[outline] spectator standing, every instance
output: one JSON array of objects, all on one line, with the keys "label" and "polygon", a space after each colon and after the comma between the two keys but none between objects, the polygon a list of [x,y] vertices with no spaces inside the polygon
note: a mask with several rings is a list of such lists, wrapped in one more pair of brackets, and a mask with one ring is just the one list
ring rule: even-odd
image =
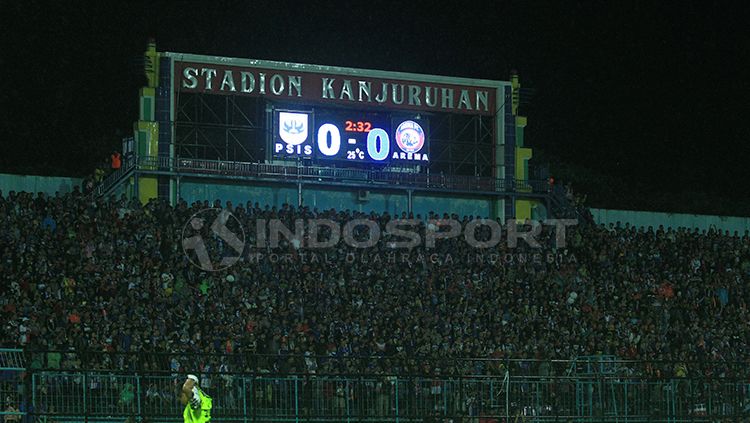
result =
[{"label": "spectator standing", "polygon": [[111,171],[115,171],[121,168],[121,156],[119,152],[118,151],[114,151],[111,156]]}]

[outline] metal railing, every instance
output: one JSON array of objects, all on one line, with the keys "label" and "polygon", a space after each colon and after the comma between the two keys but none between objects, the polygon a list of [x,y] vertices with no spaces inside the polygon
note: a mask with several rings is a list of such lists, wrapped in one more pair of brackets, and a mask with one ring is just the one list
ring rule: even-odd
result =
[{"label": "metal railing", "polygon": [[[213,420],[252,422],[312,421],[321,422],[407,422],[418,421],[489,422],[493,421],[652,422],[750,421],[750,370],[744,362],[687,362],[622,360],[612,356],[579,357],[575,360],[408,358],[412,368],[428,369],[434,374],[407,371],[395,358],[375,357],[299,357],[319,364],[326,360],[341,362],[349,372],[326,373],[321,365],[316,373],[308,369],[296,374],[273,374],[268,371],[281,356],[238,354],[229,355],[160,353],[128,353],[26,352],[25,376],[19,380],[22,414],[38,417],[52,417],[58,421],[101,421],[122,420],[129,417],[163,421],[180,421],[182,407],[176,398],[188,368],[198,374],[205,391],[214,398]],[[374,375],[375,368],[391,369]]]},{"label": "metal railing", "polygon": [[20,409],[18,403],[14,397],[20,393],[23,395],[21,382],[26,368],[26,355],[22,349],[0,348],[0,419],[8,423],[12,423],[19,422],[25,415],[25,411]]},{"label": "metal railing", "polygon": [[505,179],[499,178],[434,174],[378,170],[273,164],[181,158],[172,158],[165,156],[139,156],[123,164],[122,168],[106,177],[95,191],[98,196],[103,195],[126,174],[133,169],[142,173],[157,172],[165,172],[181,175],[209,175],[219,177],[252,178],[294,182],[332,182],[356,185],[380,186],[468,192],[496,192],[500,193],[539,194],[547,193],[549,188],[547,181]]},{"label": "metal railing", "polygon": [[[369,375],[353,376],[202,374],[201,387],[213,398],[212,417],[216,421],[269,422],[295,421],[340,422],[496,421],[657,422],[747,421],[750,417],[750,384],[740,380],[654,379],[585,376],[569,377],[539,377],[506,375],[502,377],[436,377]],[[131,417],[162,421],[180,421],[183,408],[177,398],[185,375],[119,374],[103,372],[60,372],[38,371],[31,374],[31,416],[52,416],[57,420],[121,420]]]},{"label": "metal railing", "polygon": [[91,193],[92,197],[100,197],[105,195],[137,167],[137,162],[135,158],[124,158],[121,167],[107,175],[94,189]]}]

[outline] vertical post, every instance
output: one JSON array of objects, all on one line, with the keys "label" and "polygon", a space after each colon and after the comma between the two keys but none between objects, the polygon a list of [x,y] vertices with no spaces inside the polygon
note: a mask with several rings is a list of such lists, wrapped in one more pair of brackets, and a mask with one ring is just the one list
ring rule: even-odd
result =
[{"label": "vertical post", "polygon": [[[677,418],[677,407],[675,403],[677,402],[677,394],[676,396],[675,391],[674,380],[669,382],[671,385],[669,391],[670,409],[673,419],[676,420]],[[693,391],[691,385],[690,389],[691,397]],[[690,402],[695,402],[694,400]]]},{"label": "vertical post", "polygon": [[136,199],[140,201],[139,181],[139,177],[138,170],[137,167],[133,174],[133,192]]},{"label": "vertical post", "polygon": [[[243,375],[241,379],[242,381],[242,388],[243,396],[242,394],[243,406],[243,423],[247,423],[247,418],[248,414],[247,409],[247,378]],[[252,391],[251,394],[252,396]]]},{"label": "vertical post", "polygon": [[714,414],[713,413],[713,399],[712,384],[708,383],[710,384],[704,384],[704,392],[708,392],[707,397],[708,395],[708,399],[706,407],[706,413],[710,415]]},{"label": "vertical post", "polygon": [[303,202],[302,191],[302,183],[300,182],[298,182],[297,186],[298,190],[297,206],[300,207],[301,207]]},{"label": "vertical post", "polygon": [[141,422],[143,420],[143,416],[141,404],[141,379],[138,373],[135,375],[136,389],[136,400],[137,398],[136,405],[136,411],[139,418]]},{"label": "vertical post", "polygon": [[[399,423],[399,418],[400,414],[399,407],[399,381],[397,376],[394,376],[395,380],[395,419],[396,423]],[[411,193],[411,190],[409,190],[409,193]],[[411,198],[411,195],[409,195],[409,198]]]},{"label": "vertical post", "polygon": [[88,413],[87,396],[87,389],[86,389],[88,385],[87,376],[87,372],[83,372],[83,394],[84,422],[88,423],[88,417],[89,411]]},{"label": "vertical post", "polygon": [[177,206],[181,198],[181,176],[178,175],[176,178],[175,191],[175,201],[173,205],[173,206]]},{"label": "vertical post", "polygon": [[[497,108],[497,113],[495,114],[494,131],[494,170],[493,175],[496,181],[502,181],[503,186],[501,191],[506,191],[506,186],[507,181],[505,157],[506,118],[506,104],[511,105],[513,101],[510,101],[512,87],[507,85],[502,87],[498,87],[496,91],[496,103],[503,102]],[[495,218],[500,218],[504,221],[509,218],[505,213],[507,197],[495,197]]]},{"label": "vertical post", "polygon": [[510,381],[510,377],[509,372],[507,369],[505,373],[506,389],[505,414],[507,419],[509,419],[510,418],[509,413],[509,401]]},{"label": "vertical post", "polygon": [[[31,405],[34,413],[37,413],[36,390],[36,374],[32,370],[31,377],[31,382],[32,380],[31,386],[32,390],[31,397]],[[34,418],[34,415],[32,415],[32,418]],[[36,421],[36,419],[33,420]]]},{"label": "vertical post", "polygon": [[446,417],[448,412],[447,394],[448,390],[447,388],[448,384],[447,385],[447,380],[440,380],[441,387],[441,391],[440,391],[443,398],[443,416]]},{"label": "vertical post", "polygon": [[532,411],[532,415],[535,415],[536,411],[541,410],[540,385],[538,381],[539,380],[535,380],[532,385],[533,386],[534,394],[534,408]]},{"label": "vertical post", "polygon": [[294,400],[295,404],[295,422],[299,423],[299,397],[298,382],[298,378],[295,374],[295,376],[293,376],[294,380],[294,396],[295,396]]},{"label": "vertical post", "polygon": [[407,189],[407,211],[409,214],[413,212],[413,190],[409,189],[408,191]]},{"label": "vertical post", "polygon": [[611,401],[616,421],[618,421],[618,413],[617,402],[616,387],[615,383],[611,380],[607,379],[606,381],[605,379],[605,384],[609,384],[611,389],[612,397]]},{"label": "vertical post", "polygon": [[346,421],[349,422],[351,421],[351,416],[350,403],[349,399],[350,397],[349,392],[350,394],[349,378],[347,377],[345,385],[345,390],[344,395],[346,407],[346,411],[347,417]]}]

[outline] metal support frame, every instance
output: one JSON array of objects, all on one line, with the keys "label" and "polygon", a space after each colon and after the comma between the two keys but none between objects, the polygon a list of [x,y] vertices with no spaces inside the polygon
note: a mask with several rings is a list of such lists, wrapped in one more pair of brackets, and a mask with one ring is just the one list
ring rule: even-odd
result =
[{"label": "metal support frame", "polygon": [[297,205],[298,207],[302,207],[303,203],[302,188],[302,184],[301,182],[297,182],[297,188],[298,194]]},{"label": "metal support frame", "polygon": [[[174,154],[178,157],[189,158],[255,162],[269,159],[266,147],[268,129],[266,99],[228,95],[192,94],[181,93],[175,106],[174,134]],[[430,151],[431,161],[428,169],[430,174],[439,174],[490,177],[494,176],[494,161],[496,121],[494,116],[469,115],[444,113],[430,113]]]},{"label": "metal support frame", "polygon": [[182,176],[178,175],[174,177],[175,183],[175,204],[172,206],[176,206],[179,201],[180,201],[181,197],[181,180]]},{"label": "metal support frame", "polygon": [[133,175],[133,189],[134,195],[136,198],[140,198],[139,185],[139,173],[136,171]]},{"label": "metal support frame", "polygon": [[[411,174],[350,169],[339,169],[311,166],[289,166],[227,161],[175,159],[167,157],[148,156],[135,158],[128,164],[127,173],[110,175],[103,185],[107,189],[97,189],[93,195],[100,199],[124,184],[132,183],[131,196],[138,198],[140,177],[167,176],[174,184],[174,199],[179,202],[182,192],[183,178],[212,180],[218,183],[232,181],[236,182],[292,185],[298,190],[298,206],[303,204],[302,185],[335,187],[381,191],[400,191],[407,195],[409,212],[413,212],[413,194],[418,192],[470,195],[490,199],[536,198],[550,204],[550,193],[546,181],[508,181],[493,178],[460,176],[434,178],[429,175]],[[519,185],[524,190],[518,191]]]},{"label": "metal support frame", "polygon": [[263,102],[257,98],[226,95],[221,96],[202,94],[183,94],[178,97],[175,119],[173,123],[175,136],[174,147],[175,154],[179,157],[240,161],[256,161],[264,159],[265,137]]},{"label": "metal support frame", "polygon": [[463,175],[489,177],[494,175],[495,122],[493,116],[465,115],[437,113],[430,115],[431,160],[430,171],[434,174],[442,172],[449,175]]}]

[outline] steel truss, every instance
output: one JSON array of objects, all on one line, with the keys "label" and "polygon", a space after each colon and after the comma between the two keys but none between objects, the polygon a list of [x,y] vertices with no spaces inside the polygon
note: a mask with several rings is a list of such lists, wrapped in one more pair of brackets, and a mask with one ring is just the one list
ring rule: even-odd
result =
[{"label": "steel truss", "polygon": [[488,177],[494,177],[494,153],[495,149],[494,128],[494,117],[488,116],[436,113],[430,115],[430,143],[431,162],[430,169],[431,173],[443,172],[448,175],[458,175]]},{"label": "steel truss", "polygon": [[[225,95],[181,93],[177,99],[175,113],[175,156],[181,158],[234,161],[241,162],[257,162],[266,160],[267,125],[266,100],[259,98]],[[494,135],[494,117],[443,113],[429,113],[430,125],[430,159],[429,172],[433,174],[456,175],[480,177],[498,177],[494,173],[495,140]]]},{"label": "steel truss", "polygon": [[265,117],[262,100],[250,97],[180,93],[176,102],[174,127],[175,131],[175,153],[177,157],[200,159],[255,162],[265,159]]}]

